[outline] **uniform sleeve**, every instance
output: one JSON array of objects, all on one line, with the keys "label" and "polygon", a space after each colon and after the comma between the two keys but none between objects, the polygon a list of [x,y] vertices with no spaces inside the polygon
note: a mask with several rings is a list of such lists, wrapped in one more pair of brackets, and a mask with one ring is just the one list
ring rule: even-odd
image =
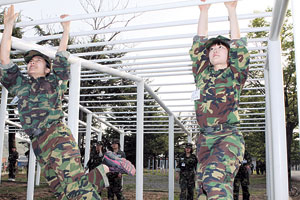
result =
[{"label": "uniform sleeve", "polygon": [[68,80],[69,78],[70,67],[70,63],[68,61],[69,53],[66,51],[59,51],[61,52],[57,52],[55,58],[53,62],[53,72],[57,77],[59,79],[65,81],[63,80]]},{"label": "uniform sleeve", "polygon": [[70,63],[68,62],[69,52],[65,51],[59,51],[61,52],[57,52],[54,60],[53,63],[52,70],[53,68],[53,75],[54,75],[56,79],[60,84],[59,84],[62,90],[65,91],[67,90],[67,86],[69,78],[70,72]]},{"label": "uniform sleeve", "polygon": [[230,45],[230,53],[229,51],[230,64],[234,73],[235,79],[237,79],[239,83],[243,85],[245,82],[246,81],[249,69],[250,57],[250,55],[246,47],[247,43],[247,40],[244,36],[243,38],[236,40],[231,40]]},{"label": "uniform sleeve", "polygon": [[208,40],[206,37],[201,37],[197,35],[193,37],[193,44],[189,52],[192,62],[192,69],[195,82],[196,84],[197,80],[197,75],[203,71],[209,64],[209,59],[206,54],[205,42]]},{"label": "uniform sleeve", "polygon": [[21,88],[23,84],[22,84],[25,79],[25,78],[21,72],[20,71],[17,65],[11,62],[9,64],[5,65],[0,64],[0,81],[2,84],[11,94],[16,95],[17,95],[17,93]]},{"label": "uniform sleeve", "polygon": [[197,167],[198,161],[197,157],[193,154],[195,159],[194,167],[195,171],[197,171]]}]

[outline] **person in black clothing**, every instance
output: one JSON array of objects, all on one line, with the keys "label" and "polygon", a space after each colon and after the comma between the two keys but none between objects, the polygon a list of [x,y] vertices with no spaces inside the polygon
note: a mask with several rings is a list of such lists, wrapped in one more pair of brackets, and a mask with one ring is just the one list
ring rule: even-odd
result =
[{"label": "person in black clothing", "polygon": [[8,162],[9,160],[9,176],[8,180],[11,181],[15,181],[16,170],[17,160],[19,156],[18,152],[16,151],[16,147],[12,147],[11,152],[9,155]]},{"label": "person in black clothing", "polygon": [[250,154],[246,151],[245,152],[244,159],[241,166],[239,168],[237,175],[235,176],[234,183],[234,191],[233,189],[234,195],[234,200],[238,200],[239,198],[239,191],[240,185],[241,185],[243,196],[243,200],[249,200],[250,198],[250,194],[249,189],[250,179],[249,179],[251,171],[251,167],[252,159]]},{"label": "person in black clothing", "polygon": [[87,164],[87,168],[89,169],[90,172],[92,170],[101,164],[102,164],[103,157],[105,152],[106,152],[102,141],[98,141],[95,146],[92,147],[91,155],[89,160]]},{"label": "person in black clothing", "polygon": [[191,143],[187,143],[185,146],[185,152],[179,156],[177,167],[176,167],[178,171],[177,172],[176,177],[177,181],[179,176],[180,176],[179,182],[181,191],[180,196],[180,200],[193,200],[195,184],[195,173],[197,165],[197,157],[193,154],[191,153],[193,152],[192,145]]}]

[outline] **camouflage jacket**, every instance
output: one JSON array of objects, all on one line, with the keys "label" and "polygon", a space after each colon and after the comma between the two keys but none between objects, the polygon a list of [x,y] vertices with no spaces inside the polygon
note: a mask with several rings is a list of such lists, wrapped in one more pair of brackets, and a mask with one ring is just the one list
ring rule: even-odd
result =
[{"label": "camouflage jacket", "polygon": [[193,44],[189,52],[192,62],[192,69],[197,89],[199,90],[201,99],[195,100],[195,107],[197,120],[200,127],[203,128],[225,123],[232,124],[239,123],[238,108],[239,101],[242,88],[246,80],[249,69],[249,63],[250,57],[246,45],[246,38],[242,38],[238,40],[230,40],[229,63],[229,67],[216,71],[213,68],[210,64],[205,45],[207,38],[195,36],[193,42]]},{"label": "camouflage jacket", "polygon": [[177,161],[177,167],[175,168],[180,169],[180,173],[189,172],[194,172],[196,170],[197,164],[197,157],[193,154],[192,154],[188,157],[187,158],[186,153],[184,153],[180,155]]},{"label": "camouflage jacket", "polygon": [[44,77],[40,77],[36,79],[24,76],[16,64],[11,63],[7,65],[0,65],[0,80],[4,87],[13,95],[18,96],[18,108],[20,121],[23,128],[28,135],[32,133],[34,129],[41,128],[49,128],[51,124],[64,116],[62,106],[63,95],[66,90],[69,77],[69,67],[70,65],[68,61],[69,53],[65,51],[55,53],[57,54],[53,62],[52,73]]}]

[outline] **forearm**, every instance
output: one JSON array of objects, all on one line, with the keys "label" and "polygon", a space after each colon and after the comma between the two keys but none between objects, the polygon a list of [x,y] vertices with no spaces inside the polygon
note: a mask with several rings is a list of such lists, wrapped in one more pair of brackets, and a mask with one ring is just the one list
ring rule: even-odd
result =
[{"label": "forearm", "polygon": [[230,28],[231,38],[232,40],[236,39],[240,39],[240,30],[238,22],[237,14],[236,13],[236,9],[234,8],[230,9],[228,9],[228,13],[230,22]]},{"label": "forearm", "polygon": [[13,27],[13,25],[6,25],[2,35],[2,37],[0,49],[0,60],[2,65],[6,65],[10,63],[10,59],[11,43],[11,38]]},{"label": "forearm", "polygon": [[62,36],[58,50],[59,51],[66,51],[68,45],[69,35],[69,28],[66,28],[63,33]]},{"label": "forearm", "polygon": [[207,37],[208,33],[208,9],[204,9],[200,11],[200,15],[198,23],[198,26],[197,35],[202,36],[203,36]]}]

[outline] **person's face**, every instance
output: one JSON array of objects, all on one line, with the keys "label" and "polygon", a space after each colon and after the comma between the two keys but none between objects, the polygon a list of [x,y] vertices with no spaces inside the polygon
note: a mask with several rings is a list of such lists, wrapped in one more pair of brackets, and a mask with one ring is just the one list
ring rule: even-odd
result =
[{"label": "person's face", "polygon": [[97,145],[96,148],[97,151],[100,152],[102,148],[102,145]]},{"label": "person's face", "polygon": [[46,76],[46,74],[50,73],[50,69],[46,67],[46,62],[42,57],[38,56],[34,56],[29,62],[27,65],[27,69],[28,75],[34,78],[42,77]]},{"label": "person's face", "polygon": [[191,148],[190,147],[186,147],[185,150],[186,153],[190,153],[191,152]]},{"label": "person's face", "polygon": [[114,143],[110,146],[115,150],[119,148],[117,147],[119,147],[117,143]]},{"label": "person's face", "polygon": [[213,66],[220,65],[227,65],[228,54],[228,50],[225,45],[219,44],[214,44],[216,45],[212,45],[209,49],[209,58],[210,62]]}]

